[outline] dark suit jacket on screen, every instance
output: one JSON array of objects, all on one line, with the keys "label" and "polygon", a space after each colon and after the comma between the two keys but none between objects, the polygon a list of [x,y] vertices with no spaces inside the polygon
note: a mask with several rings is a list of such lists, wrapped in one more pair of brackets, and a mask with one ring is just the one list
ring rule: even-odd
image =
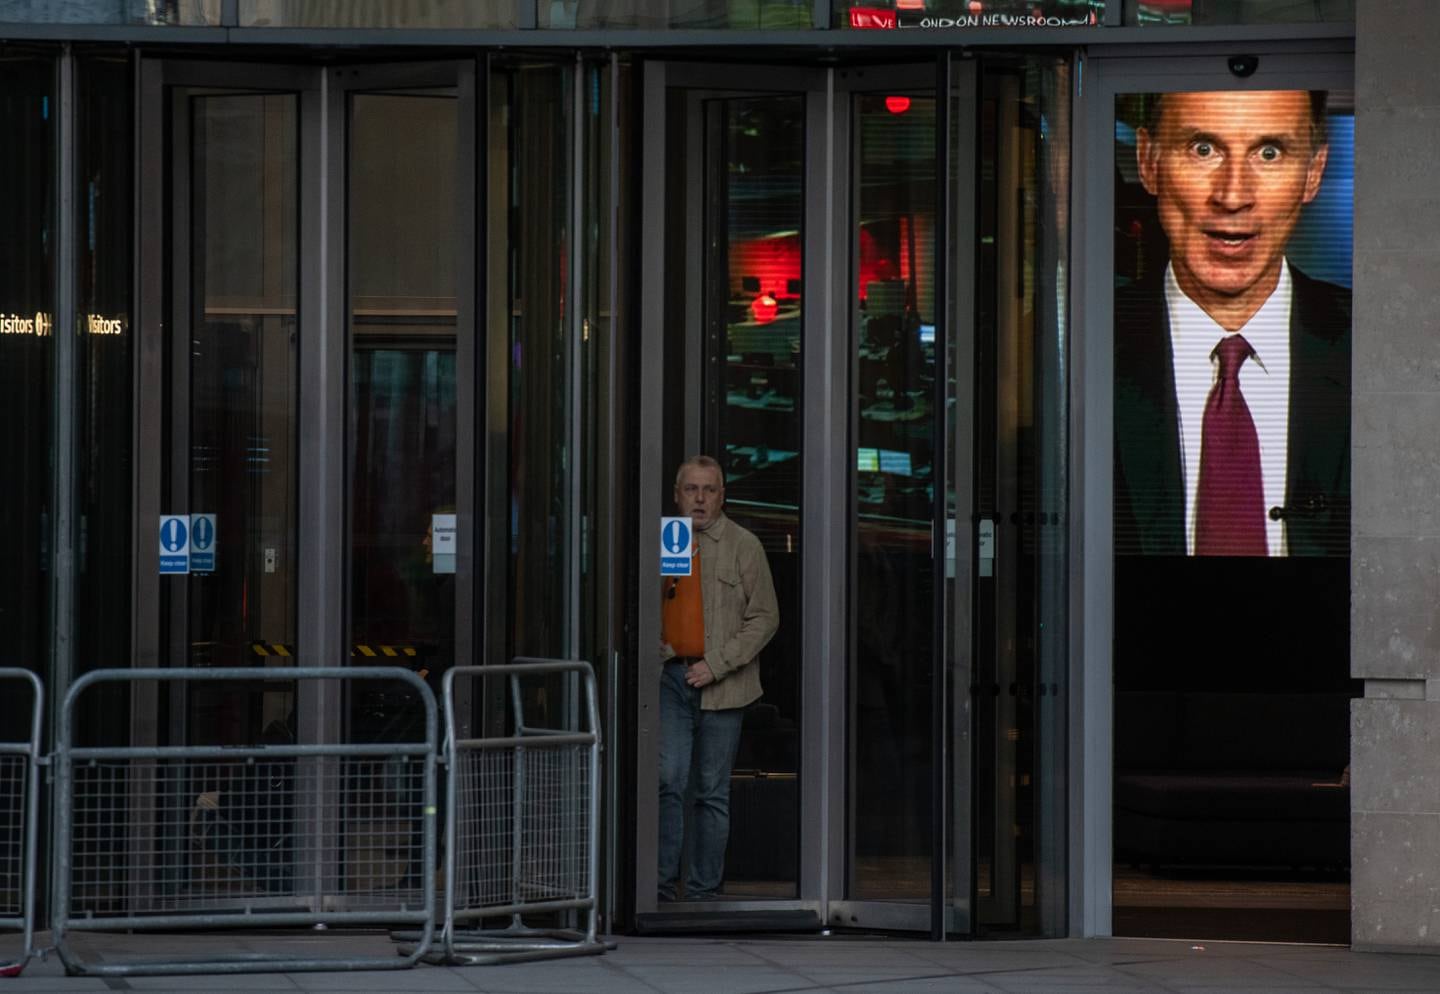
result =
[{"label": "dark suit jacket on screen", "polygon": [[[1290,325],[1291,360],[1285,510],[1288,555],[1347,555],[1349,547],[1350,491],[1350,364],[1351,292],[1344,288],[1308,278],[1292,266],[1293,292]],[[1185,555],[1185,495],[1169,317],[1162,283],[1124,287],[1115,296],[1115,541],[1118,554]]]}]

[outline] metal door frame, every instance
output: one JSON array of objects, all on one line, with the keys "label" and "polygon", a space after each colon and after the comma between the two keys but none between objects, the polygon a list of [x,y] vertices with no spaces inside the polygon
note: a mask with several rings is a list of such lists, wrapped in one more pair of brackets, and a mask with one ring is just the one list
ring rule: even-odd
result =
[{"label": "metal door frame", "polygon": [[[856,419],[849,400],[857,362],[849,304],[858,257],[858,233],[852,229],[851,94],[900,86],[937,91],[937,182],[944,191],[936,210],[943,245],[956,247],[950,263],[943,249],[937,256],[937,323],[944,323],[955,375],[970,375],[973,312],[968,239],[973,235],[973,156],[951,163],[948,151],[974,141],[975,64],[946,57],[940,73],[935,62],[846,70],[720,65],[654,61],[644,63],[642,174],[662,179],[646,182],[641,209],[641,276],[638,499],[635,532],[638,591],[660,589],[659,564],[652,555],[654,522],[668,510],[662,433],[666,267],[698,265],[697,251],[681,262],[666,258],[666,183],[693,179],[666,175],[667,100],[670,89],[693,89],[715,94],[804,94],[806,101],[803,285],[808,289],[802,320],[804,421],[802,431],[801,693],[808,706],[801,734],[799,898],[705,902],[713,910],[813,909],[825,924],[953,932],[970,930],[970,870],[968,680],[970,644],[969,549],[964,539],[953,543],[957,580],[948,619],[937,614],[936,653],[954,646],[956,657],[935,668],[941,680],[953,669],[939,703],[950,725],[934,738],[938,781],[963,776],[967,785],[950,804],[944,791],[935,799],[937,818],[948,824],[932,846],[942,871],[959,868],[958,888],[948,907],[943,889],[934,887],[927,904],[845,900],[849,847],[848,824],[849,655],[829,647],[853,645],[849,586],[853,577],[850,526],[854,480],[849,460]],[[646,651],[659,640],[659,604],[642,593],[637,600],[634,905],[638,914],[656,911],[658,664]],[[936,478],[944,478],[947,461],[962,459],[957,514],[969,534],[971,439],[942,420],[936,423]],[[943,496],[939,496],[936,571],[943,579],[947,567]],[[700,444],[699,418],[687,410],[684,432],[688,452]],[[687,396],[696,395],[696,371],[685,369]],[[699,346],[700,322],[691,322],[689,333]],[[832,429],[837,423],[849,426],[840,440]],[[937,634],[949,624],[950,638]]]}]

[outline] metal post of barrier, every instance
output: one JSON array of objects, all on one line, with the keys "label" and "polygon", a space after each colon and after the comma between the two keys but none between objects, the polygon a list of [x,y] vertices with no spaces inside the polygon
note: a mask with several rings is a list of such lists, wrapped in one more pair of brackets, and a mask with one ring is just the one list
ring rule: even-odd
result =
[{"label": "metal post of barrier", "polygon": [[[55,901],[52,916],[53,942],[68,972],[95,976],[395,969],[413,966],[427,954],[435,933],[436,781],[437,706],[432,692],[418,674],[400,667],[123,669],[93,671],[74,682],[65,698],[56,739],[57,800]],[[75,746],[76,703],[92,688],[103,683],[295,681],[382,681],[406,684],[424,708],[424,734],[397,742],[318,744],[243,743],[231,746]],[[220,951],[200,957],[85,963],[66,942],[72,932],[380,926],[419,927],[415,947],[399,956],[348,956]],[[346,827],[345,875],[328,880],[295,871],[323,854],[295,826],[321,816]],[[151,782],[150,803],[137,806],[128,785],[136,776]],[[133,839],[146,839],[147,850],[136,854]],[[307,945],[325,941],[308,933]]]},{"label": "metal post of barrier", "polygon": [[[447,840],[444,921],[438,950],[428,960],[461,965],[492,964],[604,953],[607,947],[598,937],[600,738],[595,676],[588,662],[520,658],[506,666],[456,667],[445,673],[443,699],[446,719],[445,760],[447,767]],[[508,680],[514,728],[512,735],[464,739],[456,736],[455,683],[460,680],[483,682],[487,678]],[[519,680],[555,674],[578,675],[585,697],[583,729],[536,727],[528,723]],[[586,917],[583,930],[526,926],[524,915],[577,911]],[[538,832],[531,823],[540,817],[578,827],[578,832]],[[482,928],[484,920],[510,918],[508,928]],[[506,853],[486,843],[504,839]]]},{"label": "metal post of barrier", "polygon": [[0,789],[3,793],[0,810],[4,833],[0,833],[0,928],[21,930],[23,947],[17,960],[0,962],[0,976],[19,976],[34,953],[34,944],[40,745],[44,693],[41,682],[32,671],[16,668],[0,668],[0,681],[28,683],[31,693],[31,715],[28,738],[22,741],[0,742]]},{"label": "metal post of barrier", "polygon": [[[523,738],[527,731],[519,678],[512,674],[507,681],[510,687],[513,704],[516,736],[522,738],[522,744],[517,744],[514,748],[515,761],[513,768],[511,820],[511,903],[517,905],[521,903],[522,898],[519,892],[519,882],[522,877],[522,860],[525,823],[526,749]],[[510,930],[513,931],[524,927],[520,913],[512,913]]]}]

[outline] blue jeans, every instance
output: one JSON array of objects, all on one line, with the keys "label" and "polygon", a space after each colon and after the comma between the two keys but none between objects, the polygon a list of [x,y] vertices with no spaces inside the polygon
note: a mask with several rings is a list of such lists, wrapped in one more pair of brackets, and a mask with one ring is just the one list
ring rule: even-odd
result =
[{"label": "blue jeans", "polygon": [[[693,787],[692,812],[693,836],[685,898],[700,899],[714,895],[722,883],[729,824],[729,786],[745,709],[701,710],[701,690],[685,684],[686,665],[679,662],[666,662],[660,681],[658,892],[663,899],[675,899],[684,835],[686,787]],[[693,785],[689,782],[692,769],[696,780]]]}]

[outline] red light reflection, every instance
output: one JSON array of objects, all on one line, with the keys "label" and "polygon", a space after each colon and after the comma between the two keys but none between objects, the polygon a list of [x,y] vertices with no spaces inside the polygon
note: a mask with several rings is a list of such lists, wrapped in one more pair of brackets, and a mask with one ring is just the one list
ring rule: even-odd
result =
[{"label": "red light reflection", "polygon": [[798,232],[790,231],[735,242],[731,247],[729,266],[732,298],[742,294],[768,295],[781,302],[798,299],[801,282],[801,250]]},{"label": "red light reflection", "polygon": [[767,324],[773,322],[776,318],[779,306],[777,299],[769,294],[762,294],[753,301],[750,306],[756,324]]}]

